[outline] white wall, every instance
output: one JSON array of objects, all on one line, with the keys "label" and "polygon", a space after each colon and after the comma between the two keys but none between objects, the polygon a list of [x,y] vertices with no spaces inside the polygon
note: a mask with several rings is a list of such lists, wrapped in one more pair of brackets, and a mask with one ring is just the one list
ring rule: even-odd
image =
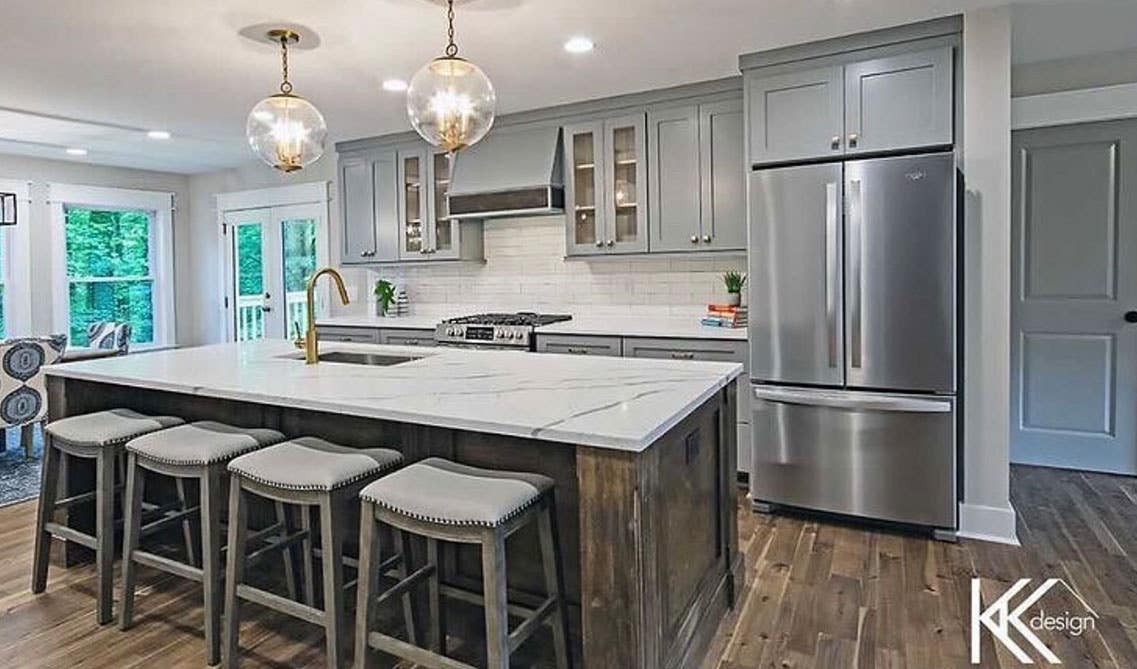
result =
[{"label": "white wall", "polygon": [[50,216],[46,185],[50,182],[166,192],[175,193],[176,209],[173,222],[174,234],[175,316],[177,323],[177,338],[179,343],[189,338],[192,327],[193,314],[187,307],[197,275],[190,254],[192,223],[187,209],[189,178],[183,175],[92,165],[80,162],[60,161],[0,154],[0,177],[31,182],[30,231],[30,259],[32,274],[32,332],[43,333],[52,331],[52,273],[59,270],[51,265]]},{"label": "white wall", "polygon": [[964,406],[964,497],[961,507],[961,530],[964,535],[1014,542],[1015,516],[1009,500],[1010,266],[1011,213],[1010,208],[1011,164],[1011,34],[1010,9],[1005,7],[965,13],[964,33],[964,171],[966,183],[964,246],[965,261]]}]

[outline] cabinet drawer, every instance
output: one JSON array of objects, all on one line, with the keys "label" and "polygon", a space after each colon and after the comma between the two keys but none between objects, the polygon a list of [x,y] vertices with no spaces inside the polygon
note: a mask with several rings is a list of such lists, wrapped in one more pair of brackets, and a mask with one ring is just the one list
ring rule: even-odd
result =
[{"label": "cabinet drawer", "polygon": [[617,337],[560,335],[537,335],[537,352],[583,355],[592,355],[616,357],[621,357],[621,340]]},{"label": "cabinet drawer", "polygon": [[397,329],[381,329],[379,342],[386,345],[417,346],[435,346],[434,330]]},{"label": "cabinet drawer", "polygon": [[317,339],[324,341],[328,341],[358,343],[379,343],[379,330],[370,328],[338,327],[317,327]]},{"label": "cabinet drawer", "polygon": [[736,362],[747,366],[747,342],[743,340],[699,340],[656,338],[625,338],[623,344],[623,353],[625,357],[686,360],[694,360],[720,362]]}]

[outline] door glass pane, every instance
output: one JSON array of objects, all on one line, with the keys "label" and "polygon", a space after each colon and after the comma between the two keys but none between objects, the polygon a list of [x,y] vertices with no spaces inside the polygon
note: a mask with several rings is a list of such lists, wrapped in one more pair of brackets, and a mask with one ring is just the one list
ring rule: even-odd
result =
[{"label": "door glass pane", "polygon": [[421,252],[423,245],[421,210],[421,165],[418,157],[409,157],[404,159],[403,166],[404,179],[403,184],[405,209],[404,214],[404,249],[408,252]]},{"label": "door glass pane", "polygon": [[307,281],[316,270],[317,258],[317,230],[316,221],[312,219],[293,219],[282,221],[282,262],[286,312],[285,326],[289,334],[298,337],[307,329],[306,292]]},{"label": "door glass pane", "polygon": [[436,154],[433,156],[434,176],[435,242],[434,246],[435,250],[443,251],[451,249],[452,245],[451,224],[449,217],[448,201],[446,197],[450,182],[450,159],[448,154]]},{"label": "door glass pane", "polygon": [[579,245],[590,245],[596,243],[596,193],[595,138],[593,133],[573,134],[573,161],[574,211],[574,242]]},{"label": "door glass pane", "polygon": [[69,285],[70,341],[79,346],[88,342],[87,331],[92,324],[109,321],[131,323],[133,343],[150,343],[154,341],[153,278],[151,274],[151,212],[137,210],[101,210],[67,205],[65,209],[66,260]]},{"label": "door glass pane", "polygon": [[265,334],[264,306],[265,302],[263,243],[263,235],[262,224],[238,224],[235,228],[235,270],[236,290],[235,329],[237,342],[264,338]]},{"label": "door glass pane", "polygon": [[612,136],[614,171],[615,241],[620,242],[635,241],[638,233],[638,219],[637,212],[640,205],[637,201],[637,166],[640,158],[637,154],[636,127],[622,127],[614,129]]}]

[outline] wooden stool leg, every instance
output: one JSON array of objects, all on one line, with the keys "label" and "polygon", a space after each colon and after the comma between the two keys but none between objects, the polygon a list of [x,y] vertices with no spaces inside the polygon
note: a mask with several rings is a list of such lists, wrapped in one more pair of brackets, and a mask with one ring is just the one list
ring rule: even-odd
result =
[{"label": "wooden stool leg", "polygon": [[[397,570],[400,580],[407,578],[411,571],[409,563],[411,556],[409,536],[405,532],[392,528],[394,539],[398,546],[400,557]],[[414,600],[412,593],[408,591],[401,597],[408,642],[414,645],[418,645],[417,627],[415,623],[415,613]]]},{"label": "wooden stool leg", "polygon": [[343,589],[342,535],[337,526],[337,509],[333,508],[338,502],[335,493],[324,495],[319,505],[320,511],[324,606],[325,631],[327,648],[327,666],[331,669],[340,669],[344,654],[343,641],[344,595]]},{"label": "wooden stool leg", "polygon": [[373,503],[363,501],[361,507],[361,516],[359,546],[359,558],[357,592],[354,665],[355,669],[370,669],[373,665],[367,637],[373,625],[373,601],[378,592],[378,585],[381,575],[377,573],[378,566],[383,562]]},{"label": "wooden stool leg", "polygon": [[302,504],[297,507],[300,515],[300,528],[305,534],[305,538],[301,541],[304,598],[304,603],[309,606],[315,606],[315,579],[313,561],[313,544],[311,514],[311,506]]},{"label": "wooden stool leg", "polygon": [[542,560],[547,596],[557,600],[555,612],[550,618],[558,669],[571,669],[571,662],[568,647],[568,624],[564,596],[563,565],[557,529],[554,501],[550,497],[539,514],[538,520]]},{"label": "wooden stool leg", "polygon": [[136,582],[136,566],[132,555],[139,545],[145,480],[145,470],[138,466],[136,457],[132,452],[128,457],[125,488],[123,500],[124,504],[124,529],[122,559],[122,590],[119,626],[121,630],[127,630],[133,625],[133,610]]},{"label": "wooden stool leg", "polygon": [[[209,467],[200,480],[200,505],[202,572],[206,653],[207,664],[215,667],[221,660],[222,559],[221,544],[221,522],[223,487],[222,482],[223,466],[214,465]],[[231,556],[234,562],[242,562],[243,552]]]},{"label": "wooden stool leg", "polygon": [[237,586],[243,581],[246,551],[247,517],[247,509],[245,496],[240,486],[239,476],[231,476],[229,503],[228,548],[225,587],[225,614],[222,655],[223,665],[226,669],[236,669],[239,664],[239,614],[240,603],[237,593]]},{"label": "wooden stool leg", "polygon": [[[197,554],[195,550],[193,526],[192,520],[187,516],[182,522],[183,539],[185,544],[187,562],[190,566],[199,567],[200,565],[197,559]],[[180,506],[183,511],[189,508],[187,504],[187,497],[184,479],[179,477],[175,479],[176,491]]]},{"label": "wooden stool leg", "polygon": [[447,653],[447,638],[445,612],[442,602],[440,585],[441,565],[439,559],[438,541],[433,538],[427,538],[427,562],[436,569],[428,581],[428,587],[430,626],[428,643],[431,650],[442,655]]},{"label": "wooden stool leg", "polygon": [[[287,591],[289,599],[298,602],[298,590],[295,569],[295,552],[294,547],[290,546],[281,551]],[[274,502],[276,521],[280,528],[277,536],[282,540],[286,539],[290,533],[290,527],[288,510],[283,502]]]},{"label": "wooden stool leg", "polygon": [[32,457],[34,449],[34,437],[35,423],[34,423],[21,426],[21,441],[26,460]]},{"label": "wooden stool leg", "polygon": [[487,649],[487,669],[509,669],[508,612],[506,569],[505,538],[504,534],[495,530],[488,530],[483,540],[482,553]]},{"label": "wooden stool leg", "polygon": [[116,450],[110,447],[104,447],[96,457],[96,561],[97,583],[97,622],[101,625],[109,623],[113,620],[113,588],[115,497],[115,466]]},{"label": "wooden stool leg", "polygon": [[43,460],[41,464],[41,487],[35,528],[34,551],[31,591],[36,594],[45,592],[52,538],[45,528],[47,523],[53,519],[58,489],[61,459],[59,450],[52,445],[51,437],[45,431]]}]

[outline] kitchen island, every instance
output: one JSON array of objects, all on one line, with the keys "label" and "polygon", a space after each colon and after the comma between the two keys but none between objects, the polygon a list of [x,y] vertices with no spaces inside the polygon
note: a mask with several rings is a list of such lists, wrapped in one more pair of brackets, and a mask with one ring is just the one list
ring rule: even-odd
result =
[{"label": "kitchen island", "polygon": [[[116,407],[279,430],[290,437],[313,435],[355,447],[386,446],[400,450],[409,462],[436,455],[480,467],[544,473],[555,481],[575,653],[587,669],[697,667],[724,613],[732,606],[741,573],[735,518],[736,379],[742,365],[683,361],[542,355],[528,353],[343,344],[325,345],[321,364],[308,367],[288,341],[266,341],[166,351],[54,366],[47,374],[52,419]],[[542,577],[534,535],[521,530],[508,545],[511,596],[541,591]],[[475,555],[452,547],[445,558],[447,578],[454,585],[478,588],[480,563]]]}]

